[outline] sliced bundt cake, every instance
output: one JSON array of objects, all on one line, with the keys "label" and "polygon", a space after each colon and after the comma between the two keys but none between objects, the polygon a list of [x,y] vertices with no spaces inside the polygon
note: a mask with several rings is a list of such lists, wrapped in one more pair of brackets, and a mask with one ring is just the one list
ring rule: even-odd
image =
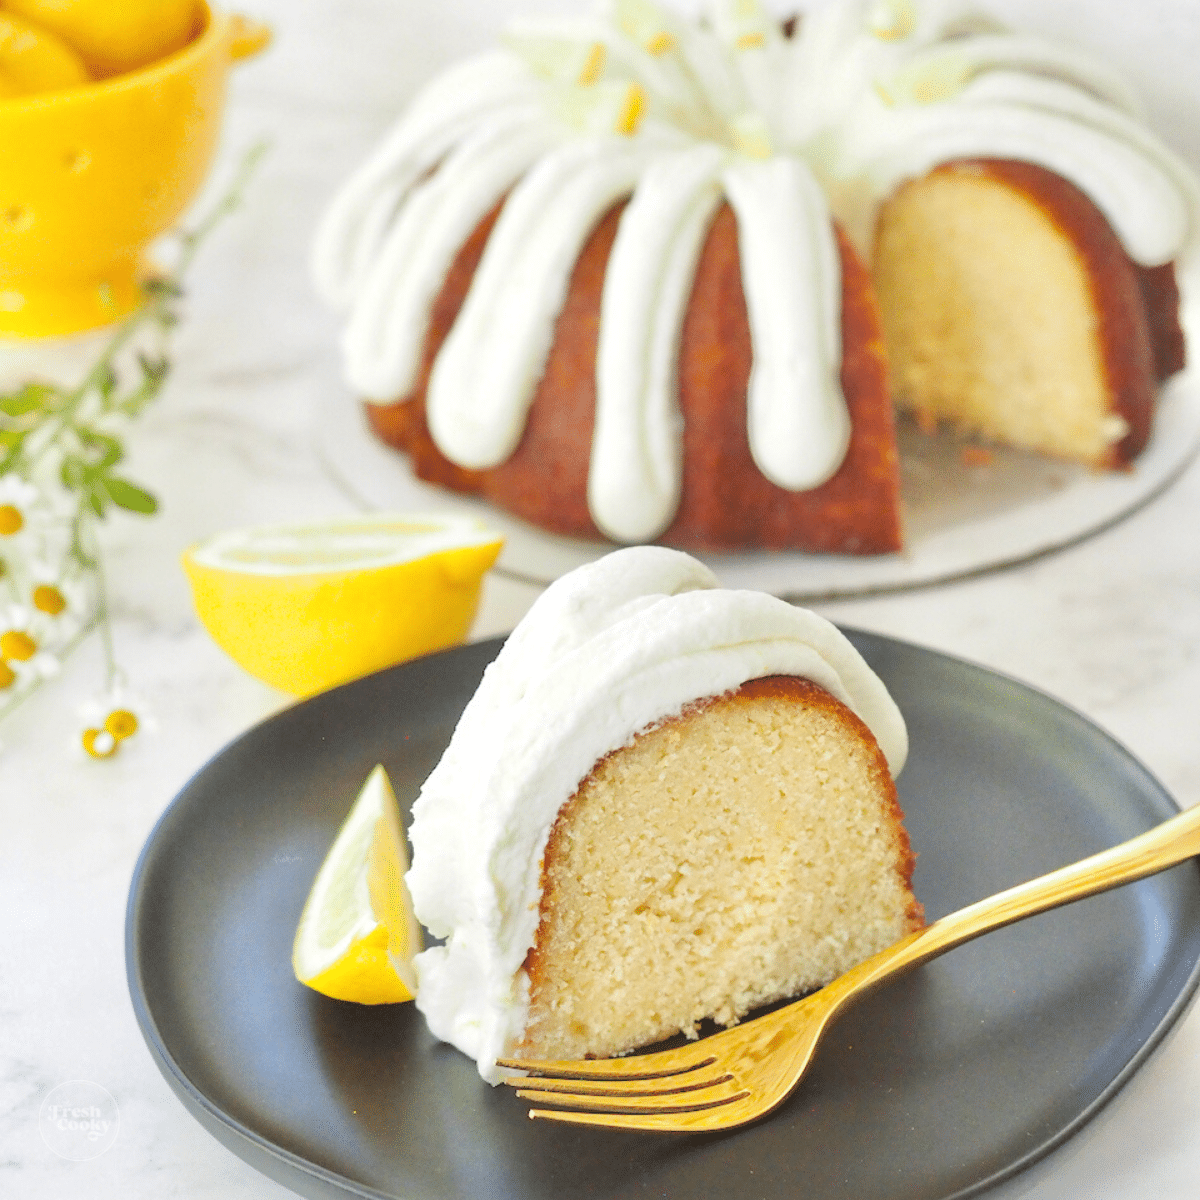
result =
[{"label": "sliced bundt cake", "polygon": [[489,669],[412,811],[413,865],[408,880],[419,920],[446,942],[418,956],[418,1004],[434,1033],[476,1058],[484,1078],[497,1079],[496,1057],[606,1057],[695,1027],[706,1018],[730,1024],[757,1005],[818,987],[921,924],[922,912],[910,889],[913,859],[892,780],[907,754],[904,723],[883,685],[843,635],[816,615],[760,593],[721,590],[707,568],[680,552],[646,547],[618,551],[559,580],[538,600]]},{"label": "sliced bundt cake", "polygon": [[[607,0],[594,18],[514,25],[502,51],[463,63],[432,83],[334,203],[316,241],[315,271],[324,295],[347,310],[345,368],[381,437],[411,454],[418,476],[484,497],[553,532],[713,549],[757,546],[857,553],[892,552],[902,542],[897,464],[884,342],[894,360],[894,391],[926,420],[1098,466],[1126,465],[1148,437],[1157,381],[1181,363],[1173,262],[1196,249],[1196,180],[1146,127],[1121,80],[1075,50],[1009,32],[960,3],[928,0],[837,0],[782,27],[756,0],[708,0],[706,18],[694,23],[649,0]],[[1019,355],[1005,365],[1002,350],[1014,336]]]}]

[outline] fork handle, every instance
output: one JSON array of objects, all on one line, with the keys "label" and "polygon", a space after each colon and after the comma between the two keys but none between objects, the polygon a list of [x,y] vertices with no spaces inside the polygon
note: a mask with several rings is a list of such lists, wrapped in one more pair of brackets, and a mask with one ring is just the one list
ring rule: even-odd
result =
[{"label": "fork handle", "polygon": [[860,964],[829,986],[831,1002],[869,989],[896,974],[930,960],[955,947],[991,931],[1033,915],[1151,876],[1200,854],[1200,804],[1119,845],[1009,889],[943,917]]}]

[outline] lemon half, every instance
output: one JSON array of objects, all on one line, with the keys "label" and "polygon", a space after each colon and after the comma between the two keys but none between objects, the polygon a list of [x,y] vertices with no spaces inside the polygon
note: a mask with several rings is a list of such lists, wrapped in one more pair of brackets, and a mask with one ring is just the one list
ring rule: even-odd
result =
[{"label": "lemon half", "polygon": [[332,998],[366,1004],[396,1003],[413,999],[418,984],[411,958],[422,949],[422,931],[414,916],[404,877],[408,867],[407,850],[396,797],[383,766],[376,766],[366,781],[317,874],[299,921],[293,947],[293,971],[300,982]]},{"label": "lemon half", "polygon": [[504,540],[472,518],[453,515],[406,516],[377,514],[226,532],[190,548],[183,557],[198,615],[215,641],[238,663],[257,678],[296,695],[307,695],[396,663],[457,644],[466,637],[478,606],[482,578],[499,554]]}]

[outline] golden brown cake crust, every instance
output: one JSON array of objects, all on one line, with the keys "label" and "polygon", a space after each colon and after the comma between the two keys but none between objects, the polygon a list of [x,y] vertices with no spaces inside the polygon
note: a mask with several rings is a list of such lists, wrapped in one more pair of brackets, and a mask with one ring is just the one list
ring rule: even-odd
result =
[{"label": "golden brown cake crust", "polygon": [[746,419],[746,391],[752,363],[749,326],[742,284],[736,221],[728,204],[719,209],[698,264],[692,299],[684,322],[679,369],[680,403],[684,419],[684,486],[679,512],[661,541],[681,547],[716,550],[742,546],[860,554],[889,552],[901,548],[899,473],[885,353],[870,278],[841,229],[837,229],[843,284],[841,381],[852,421],[851,443],[841,467],[828,482],[807,492],[792,492],[776,486],[760,474],[750,455]]},{"label": "golden brown cake crust", "polygon": [[1180,321],[1180,297],[1174,263],[1168,263],[1153,267],[1145,267],[1135,264],[1146,315],[1155,364],[1155,375],[1161,383],[1183,369],[1186,364],[1185,338]]},{"label": "golden brown cake crust", "polygon": [[[844,282],[842,381],[854,428],[846,460],[833,478],[815,490],[795,494],[772,484],[759,473],[750,456],[746,430],[745,397],[751,362],[749,328],[741,281],[736,222],[728,205],[720,206],[701,254],[681,341],[679,368],[680,404],[685,424],[683,490],[678,514],[660,542],[689,549],[769,548],[866,554],[900,549],[899,474],[883,344],[868,274],[839,229],[838,236]],[[595,361],[604,273],[624,203],[607,213],[590,236],[574,268],[545,371],[530,408],[525,433],[510,459],[492,470],[470,471],[454,466],[435,448],[424,421],[424,396],[432,364],[462,304],[498,210],[489,215],[459,252],[435,305],[418,386],[410,396],[392,406],[367,405],[368,421],[383,441],[410,454],[417,477],[485,498],[544,529],[571,536],[600,539],[587,507],[587,481],[595,407]]]}]

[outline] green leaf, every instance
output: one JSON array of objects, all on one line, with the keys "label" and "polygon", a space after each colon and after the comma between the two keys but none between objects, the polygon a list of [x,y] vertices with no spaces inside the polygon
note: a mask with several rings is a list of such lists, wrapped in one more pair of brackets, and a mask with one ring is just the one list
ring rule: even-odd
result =
[{"label": "green leaf", "polygon": [[153,495],[127,480],[110,476],[104,482],[105,489],[113,502],[121,508],[146,515],[152,515],[158,510],[158,502]]},{"label": "green leaf", "polygon": [[47,385],[34,383],[27,383],[16,392],[0,397],[0,412],[12,417],[21,417],[36,412],[52,410],[56,393],[55,389]]},{"label": "green leaf", "polygon": [[119,439],[88,426],[79,425],[75,431],[80,443],[90,451],[99,451],[99,457],[93,459],[91,465],[102,470],[114,465],[124,457],[124,451]]},{"label": "green leaf", "polygon": [[110,401],[120,383],[116,371],[110,362],[104,361],[97,365],[95,376],[95,386],[101,397],[106,402]]},{"label": "green leaf", "polygon": [[138,386],[119,401],[115,408],[131,418],[139,416],[148,404],[157,397],[170,371],[170,361],[164,357],[150,357],[144,354],[138,355],[142,373],[142,379]]},{"label": "green leaf", "polygon": [[87,468],[85,462],[77,456],[68,454],[64,457],[60,467],[60,478],[64,486],[70,490],[78,490],[84,482]]},{"label": "green leaf", "polygon": [[144,380],[160,383],[165,379],[170,369],[170,360],[164,356],[158,356],[152,357],[144,353],[139,353],[138,360],[142,370]]},{"label": "green leaf", "polygon": [[0,475],[5,475],[15,468],[21,457],[26,434],[20,431],[6,431],[0,430]]},{"label": "green leaf", "polygon": [[149,295],[172,299],[181,297],[184,293],[180,281],[170,276],[164,276],[146,280],[142,286],[144,291]]}]

